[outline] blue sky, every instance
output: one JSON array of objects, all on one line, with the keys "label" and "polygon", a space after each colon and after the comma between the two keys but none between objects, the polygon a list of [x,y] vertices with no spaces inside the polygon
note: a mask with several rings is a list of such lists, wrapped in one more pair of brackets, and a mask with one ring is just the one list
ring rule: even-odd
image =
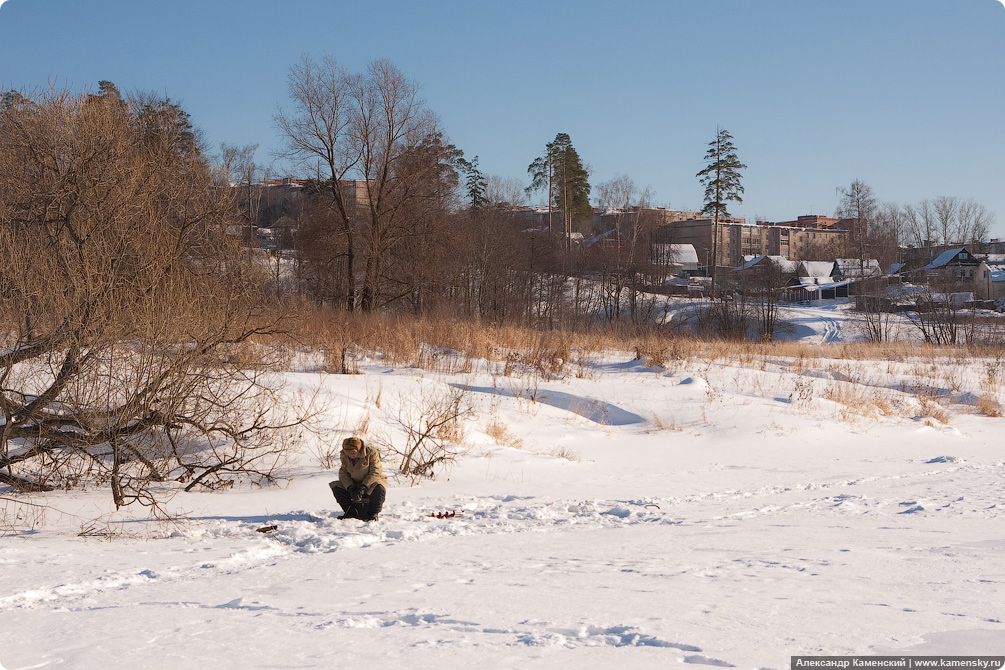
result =
[{"label": "blue sky", "polygon": [[745,201],[731,209],[735,215],[779,221],[805,214],[834,214],[838,188],[857,178],[869,183],[881,200],[906,204],[942,195],[974,198],[996,212],[995,236],[1005,237],[1005,7],[1000,0],[743,0],[499,1],[342,1],[177,0],[169,3],[128,0],[8,0],[0,6],[0,88],[35,89],[49,85],[94,90],[103,78],[125,90],[153,90],[182,103],[211,145],[259,143],[258,161],[268,162],[281,141],[271,117],[286,100],[286,73],[302,54],[332,54],[346,67],[360,71],[370,59],[388,58],[419,85],[428,104],[441,117],[447,136],[487,173],[526,180],[526,167],[559,132],[567,132],[598,183],[621,173],[654,190],[656,203],[680,209],[701,209],[703,190],[695,176],[718,125],[729,130],[744,164]]}]

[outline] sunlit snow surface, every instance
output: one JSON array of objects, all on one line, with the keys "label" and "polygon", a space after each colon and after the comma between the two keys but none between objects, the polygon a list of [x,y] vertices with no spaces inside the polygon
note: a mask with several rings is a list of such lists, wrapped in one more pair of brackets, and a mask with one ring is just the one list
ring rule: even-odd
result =
[{"label": "sunlit snow surface", "polygon": [[[368,414],[371,430],[396,440],[395,404],[417,393],[463,387],[476,412],[465,425],[465,451],[452,469],[416,486],[394,480],[379,522],[339,521],[313,437],[306,436],[280,487],[177,495],[169,505],[188,522],[147,521],[141,509],[112,514],[104,490],[32,497],[45,511],[22,511],[25,522],[0,539],[0,665],[9,670],[25,668],[659,668],[693,666],[785,668],[794,654],[1005,654],[1005,456],[1001,419],[978,414],[973,406],[994,360],[933,366],[927,361],[689,360],[662,368],[647,367],[628,352],[567,362],[563,376],[549,380],[482,369],[452,375],[364,362],[361,375],[323,376],[306,365],[289,376],[291,391],[307,392],[321,384],[329,405],[322,441],[337,441]],[[811,342],[846,340],[840,313],[820,309],[818,318],[805,311],[794,335]],[[910,389],[921,383],[940,400],[941,417],[926,416],[924,398]]]}]

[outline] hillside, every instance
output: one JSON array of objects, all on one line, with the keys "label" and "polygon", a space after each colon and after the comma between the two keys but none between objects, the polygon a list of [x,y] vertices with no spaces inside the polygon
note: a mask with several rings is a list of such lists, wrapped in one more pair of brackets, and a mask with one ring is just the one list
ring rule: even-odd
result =
[{"label": "hillside", "polygon": [[[436,364],[418,369],[367,356],[356,375],[325,375],[318,357],[301,356],[286,382],[290,394],[317,397],[326,404],[315,433],[304,431],[278,485],[176,495],[168,508],[185,521],[150,520],[142,508],[114,512],[105,490],[34,495],[31,508],[5,495],[7,532],[0,546],[0,602],[7,642],[0,651],[2,667],[143,668],[215,667],[544,668],[674,667],[681,664],[785,669],[794,654],[1005,654],[1001,599],[1005,575],[1005,456],[1000,443],[1003,361],[921,349],[865,358],[849,357],[843,347],[806,346],[804,355],[770,354],[677,355],[657,367],[620,350],[571,356],[544,373],[526,360],[452,362],[450,351],[434,350]],[[341,521],[327,485],[334,445],[353,432],[400,451],[407,443],[407,431],[453,398],[469,410],[446,438],[457,460],[428,479],[393,478],[384,512],[376,523]],[[812,332],[840,332],[840,326],[806,325]],[[400,460],[387,452],[384,467],[394,473]]]}]

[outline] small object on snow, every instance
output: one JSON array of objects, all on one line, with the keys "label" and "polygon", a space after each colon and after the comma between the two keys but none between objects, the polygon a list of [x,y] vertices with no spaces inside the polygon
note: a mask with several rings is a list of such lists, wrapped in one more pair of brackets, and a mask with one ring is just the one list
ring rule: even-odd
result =
[{"label": "small object on snow", "polygon": [[432,518],[443,519],[455,517],[457,513],[456,511],[451,511],[449,512],[445,512],[431,513],[429,516]]},{"label": "small object on snow", "polygon": [[646,503],[645,508],[654,508],[658,510],[661,509],[659,505],[655,504],[647,504]]},{"label": "small object on snow", "polygon": [[277,525],[268,525],[257,529],[256,532],[262,533],[266,533],[273,532],[277,530]]}]

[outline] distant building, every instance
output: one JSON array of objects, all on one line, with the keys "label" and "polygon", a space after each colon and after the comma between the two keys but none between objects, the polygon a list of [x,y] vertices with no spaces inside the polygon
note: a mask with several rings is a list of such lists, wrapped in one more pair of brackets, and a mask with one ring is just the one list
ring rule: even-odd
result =
[{"label": "distant building", "polygon": [[799,260],[817,255],[824,249],[835,248],[849,232],[820,217],[799,217],[805,220],[798,226],[789,226],[760,222],[751,225],[743,218],[730,218],[719,222],[716,258],[712,258],[714,242],[715,221],[707,218],[688,218],[668,223],[654,232],[654,243],[684,243],[693,245],[703,266],[710,266],[713,262],[724,268],[734,268],[740,265],[745,256],[767,255]]},{"label": "distant building", "polygon": [[693,245],[689,244],[658,244],[654,243],[651,247],[651,260],[657,264],[669,268],[672,273],[678,275],[684,274],[693,275],[699,270],[700,265],[698,255]]},{"label": "distant building", "polygon": [[835,268],[838,277],[845,279],[861,280],[875,278],[883,276],[883,272],[878,259],[839,258],[834,261]]},{"label": "distant building", "polygon": [[974,275],[974,291],[977,298],[981,300],[999,301],[1005,298],[1005,255],[999,254],[990,254],[981,261]]},{"label": "distant building", "polygon": [[922,280],[930,283],[937,282],[946,283],[969,282],[974,279],[981,260],[976,257],[965,247],[957,247],[946,250],[922,268],[919,273]]}]

